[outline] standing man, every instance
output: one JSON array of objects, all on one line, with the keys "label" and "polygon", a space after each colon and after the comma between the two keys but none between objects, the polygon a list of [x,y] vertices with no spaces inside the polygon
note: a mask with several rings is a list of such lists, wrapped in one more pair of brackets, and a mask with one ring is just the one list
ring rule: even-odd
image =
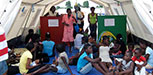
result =
[{"label": "standing man", "polygon": [[8,58],[8,48],[6,39],[5,34],[5,32],[3,28],[2,27],[1,25],[0,27],[0,75],[7,75],[8,66],[7,65],[6,61]]},{"label": "standing man", "polygon": [[88,14],[88,19],[90,30],[90,34],[92,37],[93,38],[96,40],[96,36],[97,24],[97,14],[93,11],[95,11],[95,8],[93,7],[90,8],[91,12],[91,13]]}]

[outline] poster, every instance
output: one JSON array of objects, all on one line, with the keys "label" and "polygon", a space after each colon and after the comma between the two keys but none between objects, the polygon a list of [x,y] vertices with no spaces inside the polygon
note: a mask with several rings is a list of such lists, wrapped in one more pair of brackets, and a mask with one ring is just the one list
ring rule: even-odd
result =
[{"label": "poster", "polygon": [[115,26],[115,19],[104,19],[105,26]]},{"label": "poster", "polygon": [[58,27],[59,26],[59,22],[58,19],[48,19],[48,27]]},{"label": "poster", "polygon": [[112,41],[116,40],[116,36],[119,34],[121,34],[124,42],[126,43],[126,36],[127,38],[126,33],[126,15],[113,15],[109,16],[98,16],[98,31],[97,42],[102,42],[103,35],[104,36],[109,36],[109,40]]}]

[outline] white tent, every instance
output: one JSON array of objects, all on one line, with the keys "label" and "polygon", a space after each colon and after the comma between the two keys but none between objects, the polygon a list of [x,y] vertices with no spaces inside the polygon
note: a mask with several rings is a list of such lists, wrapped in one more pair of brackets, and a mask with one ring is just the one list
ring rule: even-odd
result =
[{"label": "white tent", "polygon": [[[66,0],[1,0],[0,2],[1,7],[0,14],[0,21],[2,26],[4,27],[7,34],[7,39],[10,39],[17,36],[27,32],[27,29],[31,28],[35,29],[39,28],[39,20],[40,16],[41,16],[48,12],[51,6],[62,2]],[[127,15],[127,31],[130,32],[138,37],[151,42],[153,43],[153,25],[150,24],[153,24],[153,1],[151,0],[90,0],[98,4],[103,5],[106,11],[105,11],[107,15]],[[6,10],[5,12],[3,11]]]}]

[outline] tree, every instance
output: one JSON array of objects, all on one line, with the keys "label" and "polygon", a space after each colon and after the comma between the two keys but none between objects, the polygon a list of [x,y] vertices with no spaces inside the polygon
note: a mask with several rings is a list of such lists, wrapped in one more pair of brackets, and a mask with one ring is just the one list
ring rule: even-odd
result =
[{"label": "tree", "polygon": [[58,6],[56,8],[57,10],[61,8],[62,7]]},{"label": "tree", "polygon": [[96,6],[96,8],[103,8],[103,6],[99,5],[100,6]]},{"label": "tree", "polygon": [[66,8],[72,8],[71,3],[72,2],[68,1],[66,3]]},{"label": "tree", "polygon": [[83,6],[79,3],[78,2],[78,7],[82,7]]},{"label": "tree", "polygon": [[84,1],[83,4],[84,9],[85,8],[89,8],[89,2],[88,1]]}]

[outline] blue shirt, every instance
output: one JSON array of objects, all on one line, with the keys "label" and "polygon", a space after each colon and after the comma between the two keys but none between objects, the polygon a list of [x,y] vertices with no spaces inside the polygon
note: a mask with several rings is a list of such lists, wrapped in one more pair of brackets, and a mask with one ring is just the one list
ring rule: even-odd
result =
[{"label": "blue shirt", "polygon": [[149,54],[150,55],[147,61],[147,65],[148,64],[153,67],[153,50],[149,47],[147,47],[146,50],[146,54]]},{"label": "blue shirt", "polygon": [[92,55],[90,53],[88,56],[86,52],[84,52],[79,58],[77,64],[77,71],[79,72],[83,67],[89,63],[90,62],[85,59],[84,59],[87,55],[90,59]]},{"label": "blue shirt", "polygon": [[42,42],[43,46],[43,53],[47,53],[49,57],[50,56],[53,54],[53,50],[55,43],[52,41],[48,41],[46,40]]}]

